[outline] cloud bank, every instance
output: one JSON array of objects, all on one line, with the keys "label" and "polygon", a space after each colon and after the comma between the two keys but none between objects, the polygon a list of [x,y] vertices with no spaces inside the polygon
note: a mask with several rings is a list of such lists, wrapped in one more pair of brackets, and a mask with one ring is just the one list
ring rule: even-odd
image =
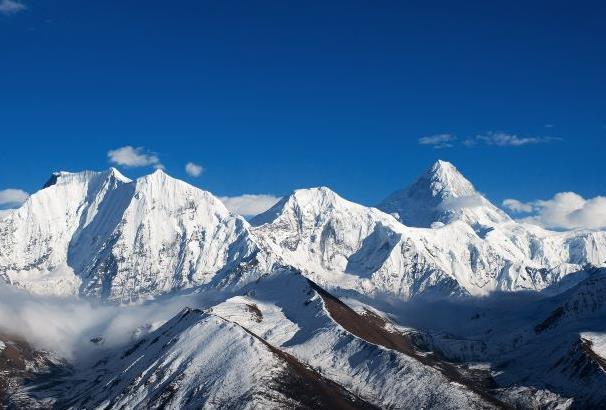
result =
[{"label": "cloud bank", "polygon": [[593,198],[587,199],[573,192],[562,192],[557,194],[553,198],[546,200],[539,200],[526,203],[513,199],[507,199],[503,202],[503,206],[513,212],[518,213],[535,213],[520,220],[531,223],[547,228],[556,229],[606,229],[606,197],[598,196]]},{"label": "cloud bank", "polygon": [[219,198],[229,210],[243,216],[252,216],[257,215],[267,210],[277,203],[282,198],[271,195],[263,194],[243,194],[245,195],[230,197],[221,197]]},{"label": "cloud bank", "polygon": [[134,337],[134,332],[139,328],[155,329],[187,306],[204,308],[217,299],[222,300],[221,294],[187,295],[170,298],[166,298],[146,304],[123,306],[104,304],[95,301],[74,297],[55,297],[34,295],[10,285],[0,283],[0,335],[6,341],[6,336],[21,337],[38,349],[56,352],[66,359],[74,359],[80,356],[87,357],[93,349],[99,348],[89,340],[100,335],[104,339],[103,347],[109,348],[130,342]]}]

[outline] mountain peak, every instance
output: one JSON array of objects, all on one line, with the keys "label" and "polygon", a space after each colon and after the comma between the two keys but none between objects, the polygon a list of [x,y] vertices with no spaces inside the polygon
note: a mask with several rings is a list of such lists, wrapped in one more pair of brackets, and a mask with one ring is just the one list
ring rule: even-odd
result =
[{"label": "mountain peak", "polygon": [[110,167],[108,171],[107,172],[109,175],[114,177],[120,181],[123,182],[128,183],[132,180],[128,178],[121,173],[118,169],[114,167]]},{"label": "mountain peak", "polygon": [[452,163],[442,160],[438,160],[420,177],[414,185],[418,185],[419,188],[425,188],[428,186],[434,196],[439,196],[443,198],[450,197],[462,197],[476,194],[476,191],[471,182],[464,177],[460,172]]},{"label": "mountain peak", "polygon": [[164,184],[168,182],[179,183],[190,185],[185,182],[177,179],[168,174],[161,168],[156,168],[152,173],[144,175],[137,179],[137,181],[140,185],[141,183],[148,184]]},{"label": "mountain peak", "polygon": [[300,201],[311,201],[319,199],[322,200],[334,201],[335,199],[339,197],[336,193],[329,188],[324,186],[320,186],[322,187],[317,187],[304,189],[300,189],[296,190],[292,193],[292,197]]},{"label": "mountain peak", "polygon": [[497,208],[476,191],[472,183],[462,175],[458,169],[450,162],[438,160],[413,183],[403,190],[397,191],[390,195],[380,204],[378,208],[397,217],[405,225],[421,227],[429,227],[435,222],[449,223],[455,220],[463,220],[472,225],[489,225],[508,221],[509,217],[502,211]]},{"label": "mountain peak", "polygon": [[256,216],[250,221],[253,226],[257,226],[272,222],[281,215],[286,213],[293,214],[298,214],[306,210],[316,214],[320,214],[324,211],[337,207],[341,204],[346,206],[351,203],[339,196],[336,192],[325,186],[310,188],[294,190],[291,194],[284,197],[276,204],[271,208],[265,212]]},{"label": "mountain peak", "polygon": [[456,170],[456,167],[450,162],[443,160],[439,159],[432,165],[431,169],[435,171],[435,170],[446,169],[451,169]]}]

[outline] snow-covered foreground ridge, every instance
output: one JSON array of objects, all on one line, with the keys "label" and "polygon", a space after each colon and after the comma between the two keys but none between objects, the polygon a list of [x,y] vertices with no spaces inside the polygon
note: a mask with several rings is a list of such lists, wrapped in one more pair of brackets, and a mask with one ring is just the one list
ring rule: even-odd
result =
[{"label": "snow-covered foreground ridge", "polygon": [[77,294],[126,301],[189,288],[224,288],[240,287],[276,270],[290,265],[325,288],[349,290],[368,296],[386,294],[404,300],[420,296],[480,295],[495,291],[566,289],[586,276],[582,273],[589,267],[603,266],[606,259],[606,233],[599,231],[553,232],[514,221],[480,194],[450,163],[439,161],[406,189],[390,195],[376,208],[366,207],[346,200],[326,187],[298,190],[283,199],[271,209],[249,221],[232,213],[213,195],[167,175],[160,170],[131,182],[114,168],[104,172],[55,173],[42,190],[35,193],[18,209],[0,215],[0,278],[36,293],[60,295]]}]

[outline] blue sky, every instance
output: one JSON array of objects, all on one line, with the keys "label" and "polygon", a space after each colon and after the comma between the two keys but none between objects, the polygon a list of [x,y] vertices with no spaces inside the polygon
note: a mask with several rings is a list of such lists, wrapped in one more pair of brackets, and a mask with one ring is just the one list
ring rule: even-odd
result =
[{"label": "blue sky", "polygon": [[[382,2],[357,1],[300,3],[263,1],[107,1],[103,2],[0,0],[0,190],[11,188],[36,191],[53,170],[105,169],[110,165],[107,152],[125,146],[140,147],[156,155],[169,173],[224,197],[256,192],[281,195],[300,187],[327,185],[347,198],[365,204],[374,204],[392,191],[406,185],[438,158],[451,161],[496,204],[509,197],[525,201],[550,198],[558,192],[573,191],[587,198],[605,194],[606,110],[606,7],[603,2],[436,2],[432,1]],[[202,165],[205,171],[198,178],[187,175],[184,168],[187,161]],[[152,171],[152,166],[120,169],[133,178]]]}]

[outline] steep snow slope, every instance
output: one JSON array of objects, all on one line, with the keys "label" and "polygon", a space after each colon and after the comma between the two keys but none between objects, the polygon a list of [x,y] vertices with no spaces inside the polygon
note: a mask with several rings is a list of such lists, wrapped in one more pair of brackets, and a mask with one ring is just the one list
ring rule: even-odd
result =
[{"label": "steep snow slope", "polygon": [[489,408],[500,405],[487,393],[474,388],[463,372],[453,368],[451,372],[445,370],[446,364],[438,362],[430,364],[414,351],[407,348],[404,336],[396,334],[391,335],[383,328],[384,324],[372,323],[373,319],[360,316],[338,301],[339,308],[347,310],[347,314],[337,319],[328,304],[337,300],[309,281],[297,273],[283,272],[260,280],[244,289],[247,293],[230,299],[212,308],[212,313],[238,323],[305,363],[310,365],[324,376],[343,386],[363,399],[382,408]]},{"label": "steep snow slope", "polygon": [[[521,289],[542,289],[557,282],[571,272],[578,271],[586,265],[600,266],[606,263],[606,236],[605,232],[585,231],[559,232],[548,231],[536,226],[514,222],[503,212],[478,193],[470,182],[450,163],[439,160],[414,183],[404,190],[394,193],[380,204],[379,208],[388,213],[396,214],[405,225],[428,227],[454,223],[457,228],[453,234],[458,238],[465,235],[466,228],[464,224],[469,225],[484,243],[483,248],[492,248],[486,252],[492,254],[488,259],[502,259],[502,263],[489,267],[491,274],[501,276],[496,282],[496,289],[504,290]],[[469,255],[473,266],[477,254],[474,249]],[[483,265],[486,261],[476,261]],[[473,249],[479,248],[473,244]]]},{"label": "steep snow slope", "polygon": [[283,199],[271,209],[251,220],[254,234],[270,245],[273,253],[281,255],[285,264],[298,268],[315,281],[327,287],[351,289],[367,295],[381,290],[407,298],[421,293],[458,294],[466,292],[448,272],[443,260],[435,258],[427,248],[427,239],[422,231],[405,227],[392,217],[374,208],[368,208],[343,199],[327,187],[299,190]]},{"label": "steep snow slope", "polygon": [[[42,384],[35,377],[26,390],[14,390],[23,402],[49,403],[59,408],[201,408],[231,407],[242,408],[373,408],[491,408],[513,403],[523,407],[566,408],[571,404],[599,406],[603,404],[604,361],[600,355],[603,335],[595,325],[604,321],[568,322],[575,327],[561,327],[538,332],[534,327],[549,310],[560,304],[575,306],[579,296],[587,292],[580,286],[556,298],[538,301],[539,312],[533,315],[514,315],[517,321],[509,323],[505,316],[504,327],[494,327],[502,312],[484,311],[476,318],[459,317],[454,326],[470,343],[483,343],[485,348],[467,359],[488,362],[482,366],[453,364],[445,361],[442,356],[418,349],[410,332],[390,321],[384,313],[357,303],[355,311],[298,273],[286,270],[265,276],[233,293],[224,293],[224,300],[204,311],[188,308],[155,330],[144,328],[133,334],[135,339],[127,346],[105,350],[101,343],[98,356],[73,365],[73,375],[45,376]],[[434,337],[431,348],[447,356],[463,344],[450,345],[457,339]],[[588,326],[594,331],[575,335],[574,330]],[[603,308],[593,310],[595,318],[601,318]],[[200,304],[208,300],[202,292]],[[592,287],[589,280],[583,285]]]},{"label": "steep snow slope", "polygon": [[[119,225],[95,254],[105,256],[101,258],[86,258],[83,263],[74,264],[84,279],[83,293],[115,297],[137,296],[141,294],[153,294],[209,283],[217,273],[234,268],[244,259],[251,258],[256,249],[247,233],[246,222],[241,218],[230,213],[221,202],[209,193],[169,177],[161,170],[136,181],[128,205],[124,211]],[[95,242],[95,235],[93,231],[87,239],[75,238],[80,247],[89,249]]]},{"label": "steep snow slope", "polygon": [[279,351],[240,326],[214,315],[197,310],[186,309],[157,330],[147,335],[119,354],[111,354],[98,361],[91,369],[75,373],[73,385],[70,381],[64,382],[64,396],[56,403],[59,408],[122,408],[137,409],[160,408],[338,408],[371,408],[373,407],[298,362],[291,356]]},{"label": "steep snow slope", "polygon": [[259,263],[257,247],[248,233],[247,222],[241,217],[231,214],[220,201],[209,193],[170,177],[160,170],[134,181],[128,180],[112,168],[108,172],[56,173],[43,190],[32,195],[23,206],[0,220],[0,274],[13,283],[39,293],[97,295],[102,297],[126,300],[209,283],[214,279],[229,280],[228,272]]},{"label": "steep snow slope", "polygon": [[0,220],[0,274],[14,283],[25,287],[35,292],[69,294],[76,292],[80,284],[80,280],[67,263],[67,258],[73,236],[77,233],[81,225],[85,227],[97,213],[99,205],[105,196],[124,187],[129,181],[114,169],[104,172],[84,172],[75,174],[63,172],[53,174],[45,188],[31,196],[19,209],[12,212]]}]

